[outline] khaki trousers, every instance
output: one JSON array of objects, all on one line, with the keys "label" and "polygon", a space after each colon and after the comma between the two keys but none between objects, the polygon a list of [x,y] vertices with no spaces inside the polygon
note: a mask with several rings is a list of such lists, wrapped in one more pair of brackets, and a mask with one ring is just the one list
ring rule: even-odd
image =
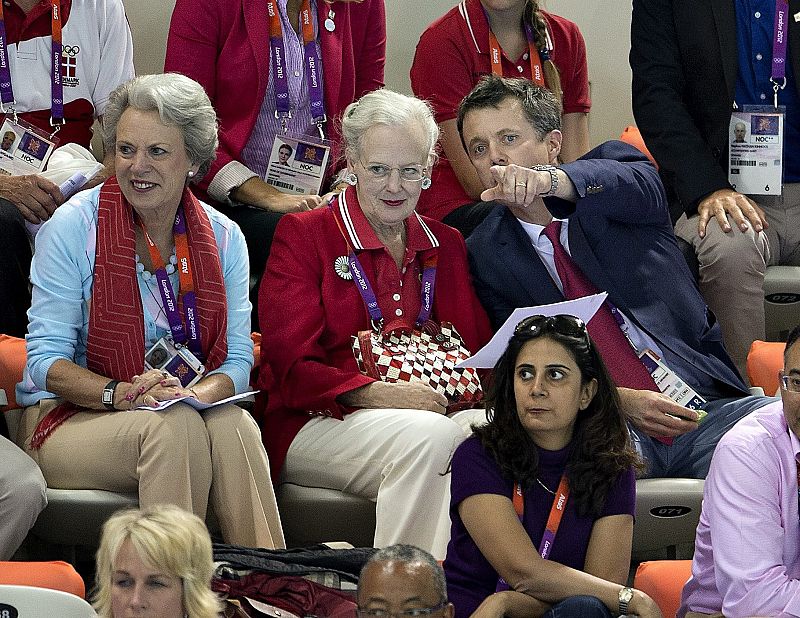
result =
[{"label": "khaki trousers", "polygon": [[39,421],[62,400],[50,398],[24,410],[16,441],[39,465],[49,487],[64,489],[99,489],[121,492],[138,492],[140,506],[144,508],[161,503],[175,504],[205,519],[208,503],[218,519],[225,542],[252,547],[281,548],[285,544],[269,472],[268,460],[255,422],[245,410],[231,404],[217,406],[199,413],[188,405],[177,403],[162,411],[139,410],[106,412],[100,411],[78,412],[55,430],[39,450],[30,449],[30,440]]},{"label": "khaki trousers", "polygon": [[716,316],[721,326],[725,346],[741,374],[746,377],[746,358],[753,340],[765,338],[763,284],[767,265],[800,265],[800,183],[784,184],[781,196],[748,195],[765,211],[769,227],[763,232],[757,234],[750,228],[744,233],[737,229],[730,218],[733,231],[724,233],[715,219],[709,221],[705,238],[700,239],[697,230],[698,215],[688,218],[684,214],[675,224],[675,234],[693,246],[699,260],[699,286],[706,302]]}]

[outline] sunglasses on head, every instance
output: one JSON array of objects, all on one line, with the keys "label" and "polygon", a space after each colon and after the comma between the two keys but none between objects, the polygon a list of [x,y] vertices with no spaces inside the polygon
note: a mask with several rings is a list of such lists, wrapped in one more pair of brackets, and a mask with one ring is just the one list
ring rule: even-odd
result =
[{"label": "sunglasses on head", "polygon": [[583,338],[587,337],[587,331],[584,322],[580,319],[574,316],[563,314],[548,316],[538,314],[527,317],[517,324],[514,331],[514,335],[529,334],[535,338],[545,332],[554,332],[560,335],[573,338]]}]

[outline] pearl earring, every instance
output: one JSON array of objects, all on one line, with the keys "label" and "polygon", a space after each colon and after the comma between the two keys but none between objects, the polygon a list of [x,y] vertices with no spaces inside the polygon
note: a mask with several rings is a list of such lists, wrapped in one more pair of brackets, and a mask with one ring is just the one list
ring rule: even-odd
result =
[{"label": "pearl earring", "polygon": [[187,177],[191,179],[192,178],[196,175],[195,171],[191,170],[190,169],[187,173]]}]

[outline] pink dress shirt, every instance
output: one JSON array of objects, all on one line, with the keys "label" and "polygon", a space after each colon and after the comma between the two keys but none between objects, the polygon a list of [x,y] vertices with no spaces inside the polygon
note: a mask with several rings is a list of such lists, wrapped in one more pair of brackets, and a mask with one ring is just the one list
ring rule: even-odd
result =
[{"label": "pink dress shirt", "polygon": [[705,485],[703,508],[697,532],[691,577],[684,587],[678,617],[683,618],[687,611],[706,613],[722,612],[727,618],[751,616],[800,616],[800,522],[798,510],[797,458],[800,453],[800,441],[788,428],[783,413],[782,402],[776,401],[744,417],[720,441],[715,451]]}]

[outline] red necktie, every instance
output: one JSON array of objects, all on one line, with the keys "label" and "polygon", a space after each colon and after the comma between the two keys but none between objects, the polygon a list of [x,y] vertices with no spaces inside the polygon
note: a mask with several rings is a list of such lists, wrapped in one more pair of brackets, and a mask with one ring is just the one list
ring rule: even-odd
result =
[{"label": "red necktie", "polygon": [[[652,377],[636,354],[613,314],[607,300],[601,306],[587,325],[587,329],[616,385],[633,389],[659,391]],[[564,297],[568,300],[579,298],[599,293],[598,289],[581,270],[561,244],[560,239],[561,221],[554,220],[544,227],[543,233],[553,244],[555,266],[562,283]],[[672,438],[658,438],[664,442],[671,445]]]}]

